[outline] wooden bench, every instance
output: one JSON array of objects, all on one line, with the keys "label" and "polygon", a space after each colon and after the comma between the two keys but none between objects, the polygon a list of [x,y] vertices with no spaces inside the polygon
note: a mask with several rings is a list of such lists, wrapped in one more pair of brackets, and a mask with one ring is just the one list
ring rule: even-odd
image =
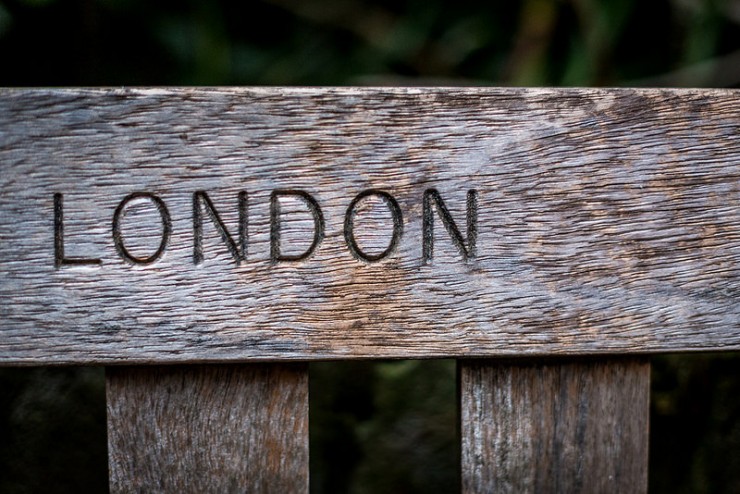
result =
[{"label": "wooden bench", "polygon": [[456,358],[459,369],[462,492],[646,492],[650,354],[740,349],[740,94],[737,90],[304,88],[200,89],[7,89],[0,92],[0,365],[106,365],[110,483],[112,492],[308,492],[308,362],[318,360]]}]

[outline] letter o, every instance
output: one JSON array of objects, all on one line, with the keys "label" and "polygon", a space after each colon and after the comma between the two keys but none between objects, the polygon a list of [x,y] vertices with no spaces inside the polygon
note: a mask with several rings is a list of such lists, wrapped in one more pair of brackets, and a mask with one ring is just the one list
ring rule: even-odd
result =
[{"label": "letter o", "polygon": [[[132,264],[148,264],[152,263],[162,256],[168,243],[172,228],[171,223],[171,218],[166,206],[162,199],[152,193],[142,192],[134,192],[125,197],[120,203],[114,212],[112,226],[113,241],[118,254],[126,261]],[[153,203],[160,214],[162,226],[162,236],[160,244],[157,250],[151,256],[145,257],[137,257],[131,254],[126,248],[123,242],[120,223],[125,209],[128,203],[137,199],[147,199]]]},{"label": "letter o", "polygon": [[[344,234],[347,245],[351,253],[355,258],[369,263],[378,261],[384,258],[393,252],[397,246],[403,233],[403,222],[402,213],[398,203],[395,198],[386,192],[379,190],[371,189],[362,192],[353,199],[348,208],[345,215],[344,228]],[[354,234],[354,218],[356,214],[355,210],[360,201],[371,196],[375,196],[381,198],[388,207],[392,215],[393,223],[393,228],[391,240],[387,248],[379,254],[373,255],[365,253],[359,246],[356,241]]]}]

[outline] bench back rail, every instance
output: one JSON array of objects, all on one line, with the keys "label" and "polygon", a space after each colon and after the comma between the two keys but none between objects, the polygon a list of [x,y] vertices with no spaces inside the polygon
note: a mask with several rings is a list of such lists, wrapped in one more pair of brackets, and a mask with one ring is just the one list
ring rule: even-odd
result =
[{"label": "bench back rail", "polygon": [[650,353],[740,350],[740,93],[736,90],[427,88],[144,88],[140,89],[2,89],[0,97],[0,365],[106,365],[107,370],[111,489],[115,491],[307,492],[308,486],[308,360],[453,357],[459,361],[462,477],[463,492],[639,492],[647,489],[647,420]]}]

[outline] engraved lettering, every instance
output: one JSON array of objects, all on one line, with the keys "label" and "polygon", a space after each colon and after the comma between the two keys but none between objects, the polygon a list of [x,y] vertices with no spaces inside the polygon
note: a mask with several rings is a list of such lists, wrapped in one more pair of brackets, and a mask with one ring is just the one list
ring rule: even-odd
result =
[{"label": "engraved lettering", "polygon": [[[391,193],[377,189],[367,189],[354,196],[344,213],[343,238],[351,255],[359,261],[370,264],[386,259],[397,250],[404,232],[404,217],[399,203]],[[139,191],[129,194],[120,201],[112,217],[112,237],[115,250],[126,263],[138,265],[151,264],[161,258],[169,244],[172,231],[172,221],[169,210],[161,198],[150,192]],[[270,221],[270,249],[269,256],[271,264],[306,260],[312,256],[325,237],[326,224],[320,204],[310,193],[295,189],[278,189],[271,192],[269,209]],[[437,189],[431,188],[424,191],[422,198],[422,265],[431,264],[434,256],[434,236],[435,210],[451,240],[464,262],[475,260],[477,253],[478,221],[478,195],[475,189],[468,190],[466,200],[466,232],[463,234]],[[237,195],[238,217],[238,232],[230,231],[208,193],[202,189],[192,193],[193,263],[198,266],[205,261],[204,242],[204,223],[210,221],[237,266],[246,263],[248,258],[249,229],[248,192],[243,190]],[[65,252],[63,193],[54,193],[54,264],[57,269],[70,265],[101,265],[101,259],[66,256]],[[123,239],[122,225],[125,217],[135,218],[142,203],[150,214],[159,213],[160,229],[156,230],[156,216],[144,221],[147,225],[142,238]],[[392,226],[387,220],[382,220],[370,229],[371,247],[355,234],[361,228],[367,211],[376,208],[371,216],[382,211],[381,201],[390,213]],[[375,231],[386,228],[387,245],[383,251],[382,232]],[[152,255],[141,255],[142,246],[145,253],[150,252],[159,243]],[[304,216],[304,207],[311,216]]]},{"label": "engraved lettering", "polygon": [[[161,257],[165,250],[168,243],[172,228],[171,218],[166,206],[162,199],[152,193],[144,192],[137,192],[127,195],[120,203],[113,214],[112,230],[113,242],[118,253],[127,263],[144,265],[152,263]],[[162,227],[161,232],[161,239],[159,247],[151,256],[145,257],[137,257],[131,254],[126,248],[124,244],[121,229],[121,221],[125,214],[126,207],[130,202],[136,200],[146,200],[151,202],[156,208],[160,215]]]},{"label": "engraved lettering", "polygon": [[198,191],[193,194],[193,231],[194,241],[193,260],[196,265],[202,263],[204,258],[203,249],[203,218],[202,205],[219,233],[228,250],[238,265],[246,260],[247,252],[248,221],[247,200],[247,192],[241,191],[238,196],[239,214],[239,241],[241,249],[239,249],[207,194],[203,191]]},{"label": "engraved lettering", "polygon": [[[399,243],[403,230],[403,222],[402,213],[399,205],[393,196],[383,191],[370,189],[363,192],[356,196],[350,204],[345,214],[344,229],[344,236],[348,247],[351,253],[355,258],[369,263],[379,261],[392,253]],[[361,249],[357,243],[354,234],[354,219],[356,215],[356,206],[364,199],[371,196],[375,196],[381,198],[388,207],[391,212],[393,221],[393,228],[390,242],[387,248],[379,254],[374,255],[368,254]]]},{"label": "engraved lettering", "polygon": [[467,247],[461,233],[440,195],[436,189],[428,189],[423,196],[423,207],[422,262],[426,264],[430,263],[433,256],[433,237],[434,215],[432,209],[432,202],[436,207],[437,211],[449,235],[465,261],[475,258],[476,254],[477,228],[477,191],[469,190],[467,194]]},{"label": "engraved lettering", "polygon": [[63,195],[60,193],[54,193],[54,236],[55,258],[55,267],[58,269],[66,265],[101,265],[101,259],[88,258],[70,257],[65,257],[64,238],[64,225],[63,202]]},{"label": "engraved lettering", "polygon": [[[317,201],[309,194],[304,191],[298,190],[274,190],[271,195],[270,204],[270,259],[273,264],[282,261],[298,261],[306,259],[311,256],[324,237],[325,224],[323,214]],[[307,206],[312,215],[314,223],[314,234],[312,243],[306,251],[297,255],[287,255],[281,253],[280,234],[280,207],[279,198],[291,196],[301,199]]]}]

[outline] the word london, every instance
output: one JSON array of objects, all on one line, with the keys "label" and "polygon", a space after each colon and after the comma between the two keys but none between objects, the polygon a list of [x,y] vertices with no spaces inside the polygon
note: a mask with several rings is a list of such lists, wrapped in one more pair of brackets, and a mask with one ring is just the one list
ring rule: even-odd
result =
[{"label": "the word london", "polygon": [[[144,265],[156,262],[164,253],[168,247],[173,228],[172,216],[164,200],[154,193],[139,191],[128,194],[120,201],[112,216],[111,235],[113,246],[122,260],[131,264]],[[399,203],[390,193],[376,189],[369,189],[361,192],[350,201],[344,215],[343,233],[348,251],[355,259],[368,263],[380,261],[391,255],[398,245],[404,230],[404,217]],[[270,224],[270,261],[274,263],[306,260],[314,253],[325,237],[326,221],[319,202],[308,192],[296,189],[278,189],[271,192],[269,204]],[[239,192],[235,202],[238,209],[239,221],[237,232],[230,231],[216,207],[206,191],[197,191],[192,194],[192,258],[195,265],[203,263],[206,256],[203,245],[205,220],[212,223],[236,264],[247,262],[249,247],[249,197],[246,191]],[[476,190],[468,190],[467,195],[465,224],[466,230],[464,235],[437,189],[427,189],[422,195],[422,263],[429,263],[433,256],[435,215],[441,222],[464,262],[476,257],[478,195]],[[126,246],[126,240],[121,226],[127,210],[131,205],[147,201],[159,214],[159,228],[160,236],[158,248],[145,256],[133,254]],[[387,247],[380,253],[364,252],[355,238],[355,220],[361,202],[371,198],[380,199],[390,214],[393,223],[389,226]],[[285,254],[281,242],[281,223],[285,214],[281,212],[280,201],[286,198],[299,199],[313,218],[313,237],[309,246],[301,253]],[[64,233],[65,229],[64,197],[62,193],[54,193],[54,261],[57,268],[75,265],[101,265],[101,259],[90,257],[77,257],[65,251]]]}]

